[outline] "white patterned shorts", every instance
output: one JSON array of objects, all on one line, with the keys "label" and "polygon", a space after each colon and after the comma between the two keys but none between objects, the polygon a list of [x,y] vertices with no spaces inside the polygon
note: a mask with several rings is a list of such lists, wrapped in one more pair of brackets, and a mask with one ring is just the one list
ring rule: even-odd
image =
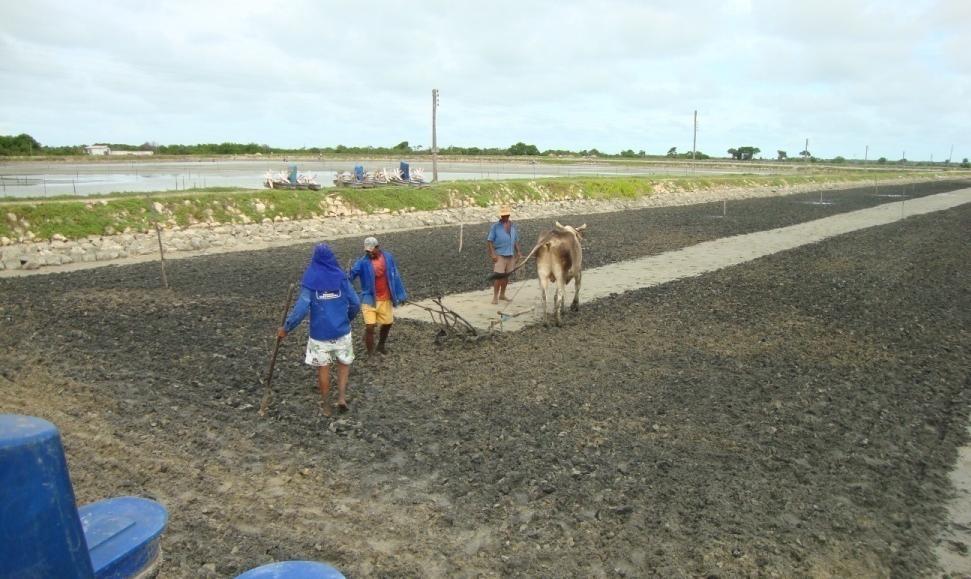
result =
[{"label": "white patterned shorts", "polygon": [[349,365],[353,362],[354,358],[352,339],[352,335],[350,332],[344,336],[331,340],[316,340],[312,338],[308,339],[305,361],[307,365],[318,367],[331,365],[335,360],[342,364]]}]

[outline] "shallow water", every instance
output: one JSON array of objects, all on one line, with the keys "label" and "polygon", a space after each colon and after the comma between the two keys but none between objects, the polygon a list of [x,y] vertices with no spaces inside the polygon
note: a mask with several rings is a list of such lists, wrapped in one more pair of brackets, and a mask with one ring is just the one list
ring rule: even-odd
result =
[{"label": "shallow water", "polygon": [[[278,160],[220,160],[191,161],[122,161],[71,163],[26,162],[0,164],[0,196],[15,197],[47,197],[65,195],[87,196],[108,193],[170,191],[207,187],[261,188],[266,171],[277,173],[286,169],[288,163]],[[476,162],[442,162],[438,164],[439,181],[472,180],[496,180],[585,175],[601,176],[665,174],[688,174],[688,165],[654,165],[580,164],[558,165],[480,161]],[[354,163],[340,161],[296,161],[299,172],[312,177],[325,188],[331,186],[336,171],[351,171]],[[396,159],[361,162],[368,171],[398,167]],[[432,166],[430,162],[411,163],[411,170],[422,169],[426,181],[432,180]],[[728,173],[733,171],[705,167],[695,171],[710,173]]]}]

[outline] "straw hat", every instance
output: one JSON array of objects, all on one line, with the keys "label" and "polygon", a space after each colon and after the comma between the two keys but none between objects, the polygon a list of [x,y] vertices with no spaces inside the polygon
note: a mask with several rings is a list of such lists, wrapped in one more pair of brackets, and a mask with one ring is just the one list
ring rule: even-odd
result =
[{"label": "straw hat", "polygon": [[511,209],[508,205],[504,205],[499,208],[498,216],[502,217],[503,216],[507,216],[511,215]]}]

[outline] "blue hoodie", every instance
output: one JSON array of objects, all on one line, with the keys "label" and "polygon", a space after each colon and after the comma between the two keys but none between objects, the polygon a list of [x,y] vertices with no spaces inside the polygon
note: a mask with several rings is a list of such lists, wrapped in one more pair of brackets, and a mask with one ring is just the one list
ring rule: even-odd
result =
[{"label": "blue hoodie", "polygon": [[333,340],[344,336],[351,332],[351,322],[360,310],[360,300],[350,283],[345,278],[338,291],[318,291],[303,287],[293,308],[284,325],[285,332],[289,333],[300,324],[309,312],[310,316],[309,334],[311,338],[322,341]]},{"label": "blue hoodie", "polygon": [[337,339],[351,332],[350,323],[360,310],[360,302],[355,291],[340,268],[335,256],[326,244],[319,244],[314,249],[312,260],[303,277],[301,292],[293,308],[284,325],[284,330],[289,333],[310,313],[310,337],[321,341]]}]

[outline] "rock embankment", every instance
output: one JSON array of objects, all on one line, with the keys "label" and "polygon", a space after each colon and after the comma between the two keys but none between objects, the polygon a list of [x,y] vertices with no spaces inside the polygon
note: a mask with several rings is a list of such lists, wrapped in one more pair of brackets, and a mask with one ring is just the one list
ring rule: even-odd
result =
[{"label": "rock embankment", "polygon": [[[169,222],[161,231],[161,241],[167,258],[241,250],[350,236],[464,223],[480,223],[494,219],[495,207],[458,207],[431,211],[401,212],[386,211],[363,215],[328,216],[315,219],[295,221],[283,219],[279,221],[243,224],[196,224],[181,228]],[[0,239],[0,270],[34,270],[74,264],[104,264],[125,259],[148,259],[159,254],[159,240],[155,231],[96,236],[73,240],[55,234],[51,240],[18,243],[6,238]],[[632,199],[590,200],[582,199],[514,204],[516,219],[540,218],[568,214],[609,212],[632,208],[682,205],[757,197],[785,195],[840,186],[814,184],[785,188],[718,188],[690,191],[657,191],[651,195]]]}]

